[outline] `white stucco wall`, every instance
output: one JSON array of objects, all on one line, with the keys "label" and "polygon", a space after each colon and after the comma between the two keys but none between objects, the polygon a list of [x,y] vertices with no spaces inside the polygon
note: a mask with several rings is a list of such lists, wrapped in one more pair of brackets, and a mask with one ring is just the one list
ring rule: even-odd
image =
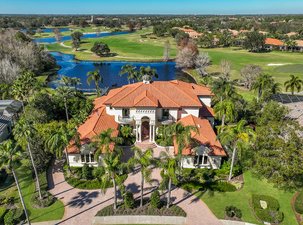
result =
[{"label": "white stucco wall", "polygon": [[[68,161],[70,166],[73,167],[84,167],[82,166],[86,163],[84,163],[81,162],[81,154],[68,154]],[[96,167],[100,165],[101,164],[96,163],[98,162],[95,162],[91,163],[87,163],[89,165]],[[99,163],[101,160],[101,156],[99,159]]]},{"label": "white stucco wall", "polygon": [[193,115],[194,116],[199,117],[199,108],[183,108],[181,114],[181,118],[183,118],[189,115]]},{"label": "white stucco wall", "polygon": [[203,102],[206,106],[211,107],[211,97],[209,96],[199,96],[200,101]]}]

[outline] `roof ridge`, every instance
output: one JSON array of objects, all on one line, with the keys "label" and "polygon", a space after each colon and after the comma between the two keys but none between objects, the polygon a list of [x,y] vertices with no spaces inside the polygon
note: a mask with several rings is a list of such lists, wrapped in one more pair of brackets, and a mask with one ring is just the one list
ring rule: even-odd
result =
[{"label": "roof ridge", "polygon": [[[184,93],[189,97],[198,103],[200,103],[202,102],[196,99],[196,97],[199,96],[194,93],[195,95],[195,97],[192,96],[181,88],[179,86],[178,89],[182,91]],[[194,84],[191,83],[186,83],[187,86],[189,84],[192,88],[193,86],[192,85]],[[179,81],[180,82],[179,80],[177,85],[179,85]],[[185,83],[184,81],[183,83]]]},{"label": "roof ridge", "polygon": [[[139,84],[141,83],[135,83],[139,85],[135,85],[137,86],[131,90],[126,94],[125,95],[125,96],[112,103],[112,105],[116,104],[127,97],[128,97],[128,95],[136,90],[140,87],[141,87],[143,83]],[[126,85],[125,87],[127,87]]]}]

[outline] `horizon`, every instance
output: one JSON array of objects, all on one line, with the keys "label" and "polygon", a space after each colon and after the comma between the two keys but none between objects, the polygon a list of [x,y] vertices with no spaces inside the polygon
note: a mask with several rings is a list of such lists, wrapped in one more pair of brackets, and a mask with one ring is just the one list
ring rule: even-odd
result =
[{"label": "horizon", "polygon": [[137,0],[131,0],[127,1],[119,0],[113,0],[110,2],[103,2],[99,0],[89,0],[85,2],[78,0],[26,0],[28,1],[20,0],[0,0],[0,15],[299,15],[303,14],[303,2],[299,0],[286,1],[282,0],[268,0],[265,2],[261,0],[253,0],[249,2],[244,2],[240,0],[189,0],[185,2],[182,0],[166,0],[168,1],[156,0],[147,3]]}]

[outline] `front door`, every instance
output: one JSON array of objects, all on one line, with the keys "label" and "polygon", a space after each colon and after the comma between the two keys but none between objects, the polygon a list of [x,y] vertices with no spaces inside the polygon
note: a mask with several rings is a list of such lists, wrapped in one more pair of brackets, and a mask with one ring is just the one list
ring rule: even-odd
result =
[{"label": "front door", "polygon": [[149,139],[149,123],[148,121],[144,121],[143,123],[142,121],[142,141],[147,140],[145,139]]}]

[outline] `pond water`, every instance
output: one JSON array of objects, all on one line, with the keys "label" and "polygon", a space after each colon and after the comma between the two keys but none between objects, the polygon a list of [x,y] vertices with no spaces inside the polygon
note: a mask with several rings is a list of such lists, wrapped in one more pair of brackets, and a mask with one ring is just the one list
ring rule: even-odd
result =
[{"label": "pond water", "polygon": [[[94,38],[104,37],[111,36],[126,34],[130,33],[128,32],[130,31],[121,31],[119,32],[110,32],[92,33],[88,33],[83,35],[81,39]],[[37,38],[33,40],[37,43],[55,43],[56,41],[55,37],[50,37],[46,38]],[[71,36],[63,36],[61,40],[62,41],[67,41],[72,39]]]},{"label": "pond water", "polygon": [[119,61],[103,62],[83,61],[75,60],[74,55],[65,54],[57,52],[51,52],[50,54],[56,59],[57,63],[61,68],[58,72],[58,77],[54,80],[48,83],[50,87],[55,88],[63,84],[59,81],[64,74],[64,76],[75,77],[80,78],[82,84],[78,86],[79,89],[86,92],[91,92],[95,91],[95,86],[92,82],[89,86],[87,83],[87,72],[92,71],[99,70],[103,78],[103,82],[100,87],[105,88],[120,87],[120,86],[128,84],[128,80],[126,75],[120,76],[121,67],[127,64],[131,64],[139,69],[142,66],[146,67],[149,66],[156,69],[159,76],[159,78],[153,80],[159,80],[164,81],[176,79],[177,76],[181,76],[181,72],[175,68],[175,62],[145,62],[147,63],[139,62],[129,62]]}]

